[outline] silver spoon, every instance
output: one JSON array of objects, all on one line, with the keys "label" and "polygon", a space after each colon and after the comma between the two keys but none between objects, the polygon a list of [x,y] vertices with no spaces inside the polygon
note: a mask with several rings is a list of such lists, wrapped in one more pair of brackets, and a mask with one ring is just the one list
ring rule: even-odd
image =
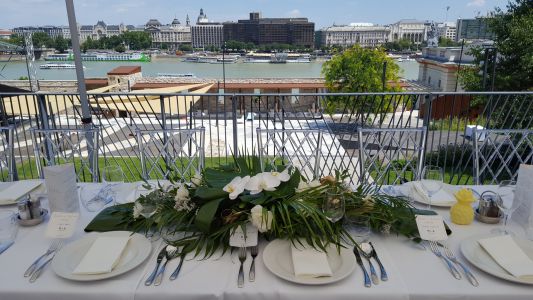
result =
[{"label": "silver spoon", "polygon": [[367,260],[368,261],[371,275],[372,283],[375,285],[379,284],[379,277],[378,279],[377,273],[371,261],[372,255],[372,248],[369,243],[362,243],[361,242],[360,247],[362,254]]}]

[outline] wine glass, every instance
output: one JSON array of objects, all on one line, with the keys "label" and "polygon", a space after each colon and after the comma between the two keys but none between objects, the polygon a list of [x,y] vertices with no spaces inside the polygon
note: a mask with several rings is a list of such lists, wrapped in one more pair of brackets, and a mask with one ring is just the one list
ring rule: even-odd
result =
[{"label": "wine glass", "polygon": [[429,202],[428,205],[428,209],[431,209],[431,200],[432,196],[436,194],[442,187],[443,181],[443,172],[442,168],[435,166],[428,165],[423,168],[421,179],[421,183],[423,187],[428,194],[428,198]]},{"label": "wine glass", "polygon": [[[142,207],[139,211],[140,215],[141,215],[146,218],[148,218],[155,214],[157,209],[157,205],[154,203],[142,203]],[[143,196],[150,194],[154,190],[155,186],[143,184],[143,185],[138,186],[135,191],[135,199],[137,199]]]},{"label": "wine glass", "polygon": [[344,219],[344,227],[348,232],[355,242],[359,243],[367,242],[369,238],[371,232],[369,218],[366,216],[354,216],[346,215]]},{"label": "wine glass", "polygon": [[504,215],[504,222],[503,229],[497,229],[492,231],[492,233],[514,235],[507,227],[508,219],[511,214],[517,209],[519,205],[518,200],[515,196],[515,192],[516,182],[512,180],[504,180],[499,183],[497,194],[498,194],[498,198],[497,205]]},{"label": "wine glass", "polygon": [[345,201],[344,196],[341,192],[337,191],[327,191],[326,196],[324,200],[322,210],[325,215],[327,219],[334,223],[341,219],[345,212]]},{"label": "wine glass", "polygon": [[115,185],[119,183],[123,183],[125,180],[125,176],[120,166],[116,165],[111,165],[109,166],[105,166],[102,170],[102,181],[107,185],[105,186]]}]

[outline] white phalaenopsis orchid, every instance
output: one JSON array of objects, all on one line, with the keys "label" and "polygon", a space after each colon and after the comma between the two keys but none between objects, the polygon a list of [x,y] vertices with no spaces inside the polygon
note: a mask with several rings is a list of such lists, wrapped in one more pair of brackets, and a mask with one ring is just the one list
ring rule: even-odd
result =
[{"label": "white phalaenopsis orchid", "polygon": [[302,180],[301,182],[300,180],[298,187],[296,188],[296,192],[302,192],[308,189],[320,186],[320,182],[318,180],[314,180],[310,182],[307,182]]},{"label": "white phalaenopsis orchid", "polygon": [[141,215],[141,210],[142,212],[143,208],[142,204],[138,201],[137,200],[134,204],[133,209],[133,218],[136,219]]},{"label": "white phalaenopsis orchid", "polygon": [[268,191],[273,191],[279,186],[281,182],[277,176],[273,176],[270,172],[263,172],[251,177],[247,184],[245,188],[250,191],[250,194],[257,194],[263,191],[263,190]]},{"label": "white phalaenopsis orchid", "polygon": [[288,169],[283,170],[285,171],[279,172],[275,171],[271,171],[270,174],[275,177],[281,182],[286,182],[290,180],[290,176],[289,171]]},{"label": "white phalaenopsis orchid", "polygon": [[250,180],[250,176],[246,176],[242,178],[239,176],[237,176],[229,183],[225,186],[224,186],[223,190],[228,193],[229,193],[229,198],[232,200],[236,199],[240,194],[244,191],[245,187]]},{"label": "white phalaenopsis orchid", "polygon": [[263,212],[264,208],[260,205],[256,205],[251,209],[250,214],[250,221],[254,226],[258,228],[258,231],[263,233],[268,231],[271,229],[272,225],[273,215],[271,211],[266,211],[265,215]]}]

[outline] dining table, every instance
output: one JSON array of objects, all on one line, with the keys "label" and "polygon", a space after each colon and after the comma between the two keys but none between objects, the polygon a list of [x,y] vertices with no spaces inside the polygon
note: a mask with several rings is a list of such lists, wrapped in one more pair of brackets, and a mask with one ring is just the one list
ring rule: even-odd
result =
[{"label": "dining table", "polygon": [[[0,255],[0,300],[26,300],[30,299],[51,300],[73,299],[77,300],[92,299],[121,300],[131,299],[140,300],[185,299],[298,299],[306,300],[319,299],[353,300],[390,299],[471,299],[487,300],[495,299],[533,299],[533,286],[507,281],[486,273],[472,265],[461,255],[460,246],[462,241],[476,235],[489,234],[497,225],[486,224],[475,220],[471,225],[456,225],[450,221],[449,208],[431,208],[442,216],[452,233],[445,243],[456,253],[460,260],[469,266],[479,282],[479,286],[473,286],[466,279],[458,280],[451,276],[444,262],[423,246],[403,236],[376,232],[371,232],[370,239],[387,271],[389,279],[369,288],[363,286],[363,274],[359,266],[343,280],[326,285],[304,285],[290,282],[276,276],[267,269],[262,258],[263,251],[270,241],[259,240],[259,254],[256,260],[256,277],[254,282],[248,281],[248,271],[252,260],[249,253],[244,263],[245,283],[241,289],[237,285],[237,276],[240,263],[236,251],[218,252],[208,258],[196,257],[190,252],[185,258],[181,272],[176,280],[170,281],[167,276],[177,267],[179,259],[171,260],[167,267],[167,274],[159,286],[145,286],[144,281],[154,267],[157,255],[165,242],[160,238],[151,238],[152,250],[147,259],[137,267],[126,273],[109,279],[93,281],[76,281],[65,279],[55,274],[49,265],[37,281],[30,283],[23,274],[32,261],[47,250],[52,240],[45,237],[46,221],[36,226],[19,228],[14,244]],[[98,212],[88,212],[80,203],[80,216],[73,236],[64,241],[65,245],[92,234],[83,231],[87,224],[96,216]],[[497,188],[494,186],[469,186],[478,193]],[[515,223],[508,224],[517,235],[523,235],[524,230]],[[133,195],[116,194],[126,199],[117,199],[118,202],[133,201]],[[0,210],[17,211],[16,205],[0,206]],[[47,200],[44,196],[42,206],[47,207]],[[82,186],[96,183],[81,183]],[[39,189],[46,189],[43,183]]]}]

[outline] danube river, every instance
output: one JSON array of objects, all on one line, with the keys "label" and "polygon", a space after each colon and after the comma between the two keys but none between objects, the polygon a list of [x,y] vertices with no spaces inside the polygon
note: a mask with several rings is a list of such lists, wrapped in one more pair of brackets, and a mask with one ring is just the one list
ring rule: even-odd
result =
[{"label": "danube river", "polygon": [[[143,76],[155,77],[159,73],[191,73],[200,78],[214,78],[219,79],[223,77],[223,64],[218,64],[183,62],[179,59],[171,58],[157,58],[149,62],[84,62],[85,78],[101,77],[105,77],[107,72],[118,66],[127,65],[141,65]],[[321,70],[323,62],[315,61],[308,63],[293,63],[281,64],[259,63],[244,63],[240,61],[232,64],[225,64],[225,74],[226,78],[315,78],[322,77]],[[24,61],[16,61],[14,62],[0,62],[0,80],[6,80],[17,79],[23,76],[27,76],[27,68]],[[37,75],[38,79],[50,80],[76,80],[75,70],[71,69],[61,70],[39,69],[38,66],[47,62],[41,60],[37,62]],[[409,79],[418,79],[418,63],[414,61],[397,62],[402,70],[402,77]]]}]

